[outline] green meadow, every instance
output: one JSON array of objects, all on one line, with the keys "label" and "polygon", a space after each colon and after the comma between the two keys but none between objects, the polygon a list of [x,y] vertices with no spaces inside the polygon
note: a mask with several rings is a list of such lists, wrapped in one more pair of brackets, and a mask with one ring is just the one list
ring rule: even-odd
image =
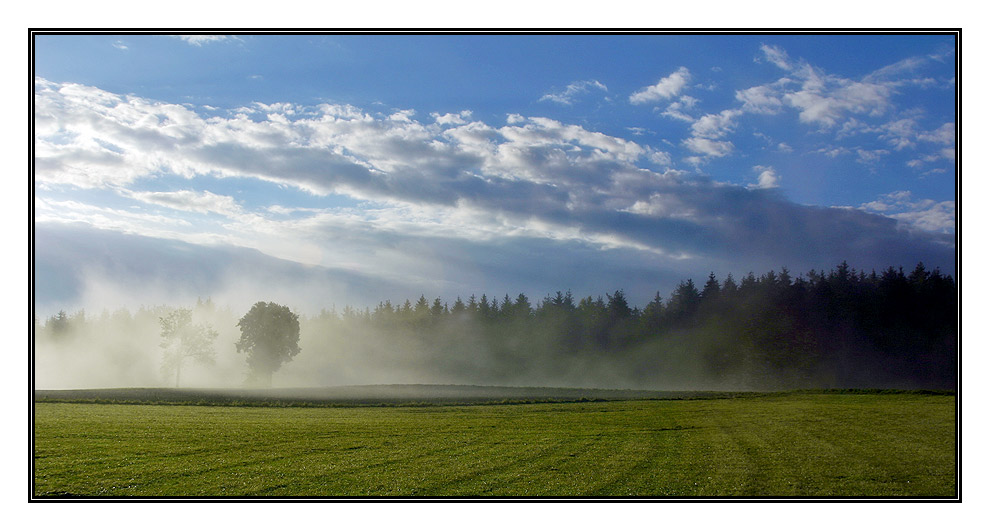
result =
[{"label": "green meadow", "polygon": [[336,497],[500,496],[545,497],[726,497],[956,497],[956,416],[954,396],[916,393],[802,393],[684,400],[629,400],[402,407],[254,407],[36,402],[34,422],[34,497],[157,497],[161,496]]}]

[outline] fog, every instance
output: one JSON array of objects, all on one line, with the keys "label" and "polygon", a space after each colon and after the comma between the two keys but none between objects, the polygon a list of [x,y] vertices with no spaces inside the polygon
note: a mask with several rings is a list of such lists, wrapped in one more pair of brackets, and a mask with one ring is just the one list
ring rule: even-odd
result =
[{"label": "fog", "polygon": [[[552,345],[557,330],[542,337],[532,328],[505,322],[496,326],[467,316],[447,314],[442,320],[413,310],[407,317],[382,315],[381,308],[357,310],[347,307],[314,315],[299,312],[301,352],[273,374],[272,387],[314,387],[377,384],[454,384],[680,390],[697,388],[702,382],[690,380],[700,371],[669,356],[651,362],[650,375],[662,368],[664,377],[648,381],[630,376],[638,370],[633,364],[653,357],[657,350],[671,345],[647,344],[614,359],[601,352],[574,352],[570,356]],[[236,351],[235,344],[241,334],[236,324],[249,306],[220,304],[208,298],[187,303],[94,311],[86,309],[35,318],[34,389],[73,389],[129,387],[174,387],[175,373],[163,373],[164,357],[159,319],[178,307],[191,309],[194,323],[207,325],[217,332],[214,363],[205,364],[187,358],[182,365],[180,386],[186,388],[236,388],[246,386],[248,371],[245,353]]]},{"label": "fog", "polygon": [[[955,388],[957,369],[957,292],[954,278],[919,264],[909,273],[893,266],[879,272],[857,271],[844,262],[832,270],[794,277],[786,270],[719,281],[712,273],[700,290],[691,279],[682,282],[666,297],[656,296],[642,308],[632,305],[623,291],[582,297],[560,292],[535,300],[526,294],[443,298],[386,299],[371,307],[329,306],[314,312],[295,308],[286,286],[244,283],[218,297],[128,308],[65,311],[35,318],[35,389],[173,386],[177,343],[163,342],[163,317],[187,313],[188,330],[207,330],[213,356],[185,355],[179,383],[184,387],[241,387],[250,380],[267,384],[267,372],[249,374],[246,354],[234,346],[242,337],[238,322],[263,293],[286,296],[272,301],[292,320],[298,320],[298,355],[282,364],[256,366],[276,370],[271,379],[272,387],[319,387],[376,384],[456,384],[543,387],[582,387],[671,391],[698,390],[762,390],[833,387]],[[283,337],[284,325],[266,329],[262,337]],[[200,345],[195,337],[182,345]]]},{"label": "fog", "polygon": [[[444,318],[442,323],[411,316],[389,323],[367,321],[380,302],[390,301],[396,308],[425,294],[431,304],[439,295],[450,308],[460,296],[466,302],[472,293],[450,295],[452,285],[415,283],[415,289],[397,282],[318,267],[307,268],[234,248],[204,248],[125,236],[103,235],[108,254],[76,249],[90,232],[42,231],[48,245],[40,249],[35,312],[35,389],[175,386],[174,376],[164,374],[159,319],[173,309],[193,309],[193,321],[216,330],[215,363],[206,365],[186,359],[181,368],[181,387],[244,387],[248,374],[245,354],[233,346],[241,335],[236,322],[259,300],[287,306],[299,316],[301,353],[273,374],[273,387],[308,387],[404,383],[683,389],[695,387],[698,382],[675,376],[680,368],[667,367],[664,381],[630,378],[636,371],[593,352],[563,356],[553,347],[551,334],[542,337],[528,327],[514,328],[505,344],[491,341],[503,334],[488,323],[465,316]],[[56,331],[51,322],[62,311],[66,326]],[[487,292],[490,299],[504,299],[507,290]],[[502,279],[494,279],[495,287],[509,284]],[[77,256],[90,256],[88,261],[76,261]],[[208,251],[210,261],[198,256]]]}]

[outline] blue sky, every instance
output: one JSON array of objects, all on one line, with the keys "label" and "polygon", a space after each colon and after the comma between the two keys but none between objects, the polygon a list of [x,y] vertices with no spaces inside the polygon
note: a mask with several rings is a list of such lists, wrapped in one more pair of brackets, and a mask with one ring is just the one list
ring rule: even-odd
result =
[{"label": "blue sky", "polygon": [[[796,272],[832,267],[842,259],[863,270],[924,262],[951,271],[955,266],[956,64],[954,35],[446,35],[239,35],[195,38],[160,35],[40,35],[35,37],[35,222],[43,271],[37,280],[45,307],[138,302],[137,292],[216,296],[233,292],[268,295],[252,281],[232,282],[217,249],[261,252],[256,273],[271,265],[268,257],[331,277],[317,290],[279,266],[281,295],[306,308],[373,304],[376,300],[527,292],[532,298],[571,288],[579,296],[623,289],[640,305],[658,290],[665,295],[682,279],[789,268]],[[179,245],[188,256],[166,273],[171,254],[157,255],[136,242],[149,238],[163,246]],[[217,276],[181,285],[198,263]],[[74,245],[45,249],[46,245],[68,235]],[[360,275],[367,283],[340,280]]]}]

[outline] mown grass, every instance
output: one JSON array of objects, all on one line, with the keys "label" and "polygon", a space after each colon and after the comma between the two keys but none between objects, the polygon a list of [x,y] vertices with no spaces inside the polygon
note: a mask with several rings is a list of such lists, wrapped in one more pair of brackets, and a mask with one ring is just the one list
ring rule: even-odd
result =
[{"label": "mown grass", "polygon": [[809,496],[956,497],[955,397],[923,394],[797,394],[703,400],[656,400],[398,408],[266,408],[38,403],[35,408],[34,496],[760,496]]}]

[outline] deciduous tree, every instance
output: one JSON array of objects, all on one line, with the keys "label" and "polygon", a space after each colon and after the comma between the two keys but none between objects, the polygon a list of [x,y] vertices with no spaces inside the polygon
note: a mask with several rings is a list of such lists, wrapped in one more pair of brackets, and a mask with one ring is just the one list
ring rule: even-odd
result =
[{"label": "deciduous tree", "polygon": [[203,364],[215,364],[215,352],[213,344],[218,334],[209,325],[192,323],[192,310],[179,308],[171,311],[159,318],[161,342],[160,346],[163,352],[162,374],[168,379],[174,372],[176,388],[180,386],[181,371],[184,360],[188,358]]},{"label": "deciduous tree", "polygon": [[237,322],[242,334],[236,345],[237,351],[248,353],[247,360],[250,371],[248,382],[255,385],[270,387],[273,373],[299,353],[299,317],[287,307],[272,303],[258,302]]}]

